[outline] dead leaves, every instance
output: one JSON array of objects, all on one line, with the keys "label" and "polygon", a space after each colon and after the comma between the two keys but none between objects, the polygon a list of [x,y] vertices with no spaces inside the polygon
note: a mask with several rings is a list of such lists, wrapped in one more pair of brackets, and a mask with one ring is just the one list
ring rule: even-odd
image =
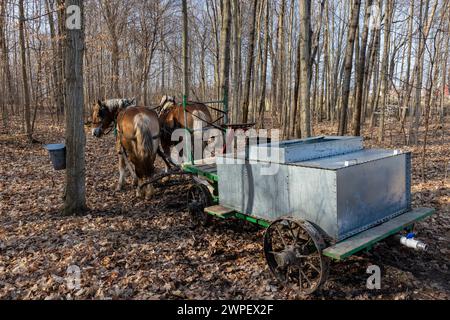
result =
[{"label": "dead leaves", "polygon": [[[112,135],[100,141],[87,137],[86,169],[88,206],[91,210],[83,217],[63,217],[60,212],[64,187],[64,172],[53,171],[45,150],[37,145],[29,145],[22,135],[7,136],[0,135],[0,146],[0,298],[7,299],[257,299],[300,299],[292,289],[280,287],[270,274],[262,253],[262,230],[242,227],[242,222],[216,221],[210,229],[191,229],[191,222],[184,206],[189,181],[182,179],[165,189],[160,188],[150,203],[136,199],[129,180],[124,192],[114,192],[117,179],[117,163]],[[406,250],[379,245],[372,255],[363,255],[332,266],[332,277],[321,294],[307,298],[340,299],[344,298],[365,299],[449,298],[450,289],[443,280],[448,271],[449,225],[449,187],[444,182],[443,160],[449,158],[449,145],[439,145],[439,141],[430,143],[427,167],[428,181],[422,184],[419,171],[420,157],[413,156],[413,199],[415,205],[436,206],[439,214],[418,225],[419,237],[437,247],[435,252],[422,255]],[[366,265],[375,262],[385,265],[394,265],[387,270],[384,285],[391,289],[381,292],[368,292],[364,286]],[[46,143],[60,141],[63,133],[60,128],[38,118],[37,139]],[[67,268],[73,265],[79,266],[81,273],[81,288],[70,290],[67,285]],[[324,133],[331,133],[329,126],[324,129]],[[418,272],[408,272],[413,266]],[[415,156],[419,149],[412,149]]]}]

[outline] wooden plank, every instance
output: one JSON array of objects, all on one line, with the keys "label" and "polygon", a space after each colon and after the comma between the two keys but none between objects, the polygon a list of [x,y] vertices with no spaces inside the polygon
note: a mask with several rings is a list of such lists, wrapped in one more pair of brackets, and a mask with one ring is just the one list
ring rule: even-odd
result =
[{"label": "wooden plank", "polygon": [[216,205],[214,206],[208,207],[204,209],[205,212],[212,215],[222,218],[227,218],[233,215],[235,211],[232,209],[220,205]]},{"label": "wooden plank", "polygon": [[360,233],[350,238],[336,244],[323,250],[324,255],[337,260],[341,260],[354,254],[384,239],[401,231],[408,226],[429,216],[435,212],[435,210],[430,208],[417,208],[394,218],[384,223]]},{"label": "wooden plank", "polygon": [[199,170],[204,172],[211,173],[216,173],[217,171],[217,167],[215,166],[209,165],[206,165],[202,166],[196,166]]},{"label": "wooden plank", "polygon": [[215,157],[211,157],[209,158],[199,159],[194,161],[194,165],[203,165],[207,164],[214,165],[216,164],[216,159]]},{"label": "wooden plank", "polygon": [[218,181],[217,170],[216,168],[212,168],[209,170],[201,170],[203,169],[198,166],[189,164],[184,164],[183,167],[183,171],[192,173],[197,175],[202,176],[213,181]]}]

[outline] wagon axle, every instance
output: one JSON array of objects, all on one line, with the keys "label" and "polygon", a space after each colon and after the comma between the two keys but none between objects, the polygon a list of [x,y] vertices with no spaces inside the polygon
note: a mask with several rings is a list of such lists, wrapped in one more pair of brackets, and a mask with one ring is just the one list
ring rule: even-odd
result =
[{"label": "wagon axle", "polygon": [[303,294],[309,294],[315,291],[325,282],[328,275],[328,259],[322,255],[322,250],[326,245],[318,230],[310,223],[306,221],[301,221],[290,218],[282,218],[273,222],[268,228],[265,233],[264,240],[264,251],[267,262],[271,271],[278,280],[285,284],[293,285],[297,287],[299,292]]},{"label": "wagon axle", "polygon": [[292,265],[300,264],[301,260],[300,256],[298,252],[300,248],[295,246],[287,246],[283,251],[279,252],[271,252],[269,253],[273,254],[275,260],[278,265],[278,267],[282,269]]}]

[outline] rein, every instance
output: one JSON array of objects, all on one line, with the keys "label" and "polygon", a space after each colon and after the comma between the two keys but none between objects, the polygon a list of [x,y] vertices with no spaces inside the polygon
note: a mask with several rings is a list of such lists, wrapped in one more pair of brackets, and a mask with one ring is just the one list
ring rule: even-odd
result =
[{"label": "rein", "polygon": [[226,130],[222,127],[215,124],[215,122],[219,121],[222,118],[220,118],[214,122],[212,123],[209,122],[199,117],[191,112],[187,110],[186,111],[186,112],[192,115],[192,116],[213,127],[224,132],[226,132]]},{"label": "rein", "polygon": [[105,135],[109,135],[112,131],[114,131],[114,135],[117,136],[117,119],[116,118],[113,122],[113,124],[109,129],[109,131],[103,133],[102,135],[107,136]]},{"label": "rein", "polygon": [[112,125],[108,132],[102,134],[105,135],[109,135],[113,130],[114,132],[114,136],[117,136],[117,125],[116,120],[114,120],[113,125],[113,127]]}]

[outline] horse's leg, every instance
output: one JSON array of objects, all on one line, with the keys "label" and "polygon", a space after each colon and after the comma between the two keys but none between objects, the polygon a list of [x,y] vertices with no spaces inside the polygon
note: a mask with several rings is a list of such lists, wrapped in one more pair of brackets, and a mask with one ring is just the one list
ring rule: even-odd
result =
[{"label": "horse's leg", "polygon": [[167,173],[171,166],[175,166],[174,165],[173,161],[172,163],[169,157],[168,159],[166,152],[165,152],[159,148],[157,150],[157,154],[158,154],[165,164],[165,172]]},{"label": "horse's leg", "polygon": [[145,199],[147,200],[151,200],[151,197],[152,199],[154,192],[155,194],[155,190],[152,184],[147,184],[145,188]]},{"label": "horse's leg", "polygon": [[161,153],[163,154],[159,155],[162,157],[165,164],[165,172],[167,173],[169,170],[171,166],[171,164],[175,166],[175,165],[171,159],[171,151],[170,144],[167,144],[161,143],[162,152],[158,147],[158,154]]},{"label": "horse's leg", "polygon": [[145,179],[139,179],[138,185],[136,191],[136,197],[141,198],[145,198],[145,200],[150,200],[152,197],[154,193],[154,188],[152,184],[145,184]]},{"label": "horse's leg", "polygon": [[135,171],[134,165],[125,157],[124,157],[126,165],[126,166],[132,177],[133,181],[133,186],[137,187],[138,185],[138,178]]},{"label": "horse's leg", "polygon": [[138,179],[138,184],[136,190],[136,197],[138,198],[142,197],[142,187],[143,183],[144,183],[142,179]]},{"label": "horse's leg", "polygon": [[126,168],[125,161],[126,163],[125,157],[123,154],[119,154],[119,179],[116,191],[121,191],[123,188],[125,182]]}]

